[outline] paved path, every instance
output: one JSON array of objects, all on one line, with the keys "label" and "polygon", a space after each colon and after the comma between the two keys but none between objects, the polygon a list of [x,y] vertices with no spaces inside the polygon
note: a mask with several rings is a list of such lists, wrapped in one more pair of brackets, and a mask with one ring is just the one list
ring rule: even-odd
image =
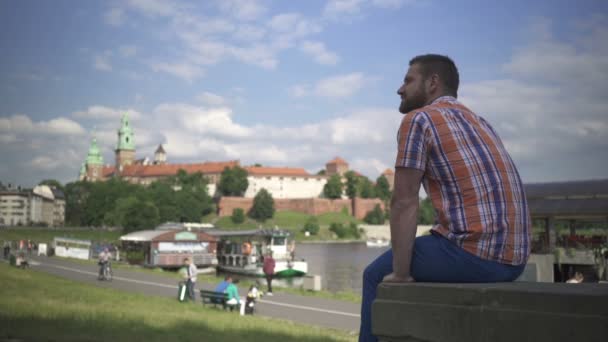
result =
[{"label": "paved path", "polygon": [[[358,330],[360,305],[356,303],[283,293],[275,293],[273,297],[268,296],[261,299],[256,306],[256,315],[260,315],[290,320],[302,323],[332,328],[354,332]],[[31,257],[32,268],[52,274],[101,287],[105,287],[157,296],[172,297],[177,297],[177,280],[160,275],[114,268],[114,280],[110,282],[97,281],[98,266],[80,263],[57,257]],[[196,288],[212,290],[214,286],[213,284],[199,283]],[[245,288],[239,288],[239,293],[242,297],[247,293]]]}]

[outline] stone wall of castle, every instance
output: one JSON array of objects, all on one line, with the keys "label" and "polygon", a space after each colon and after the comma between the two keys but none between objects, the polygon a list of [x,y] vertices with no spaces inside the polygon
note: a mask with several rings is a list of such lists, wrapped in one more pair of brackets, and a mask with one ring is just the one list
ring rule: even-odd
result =
[{"label": "stone wall of castle", "polygon": [[[338,199],[334,200],[319,198],[307,198],[303,199],[274,199],[275,207],[276,211],[292,211],[304,213],[310,215],[318,215],[329,212],[341,212],[344,210],[358,219],[363,219],[367,213],[372,210],[378,203],[384,210],[384,205],[380,199],[368,199],[356,198],[352,201],[349,199]],[[218,214],[220,217],[225,216],[230,216],[235,208],[240,208],[247,212],[250,210],[253,204],[253,198],[233,197],[222,197],[218,204]]]}]

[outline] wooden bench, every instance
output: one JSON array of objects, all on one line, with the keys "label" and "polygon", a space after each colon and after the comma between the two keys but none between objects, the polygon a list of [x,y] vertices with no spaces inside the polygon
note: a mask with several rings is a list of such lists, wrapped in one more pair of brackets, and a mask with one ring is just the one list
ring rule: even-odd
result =
[{"label": "wooden bench", "polygon": [[200,290],[200,294],[203,305],[209,304],[213,304],[214,306],[221,305],[224,310],[228,308],[232,311],[236,305],[231,305],[227,304],[228,298],[228,294],[214,291],[204,290]]}]

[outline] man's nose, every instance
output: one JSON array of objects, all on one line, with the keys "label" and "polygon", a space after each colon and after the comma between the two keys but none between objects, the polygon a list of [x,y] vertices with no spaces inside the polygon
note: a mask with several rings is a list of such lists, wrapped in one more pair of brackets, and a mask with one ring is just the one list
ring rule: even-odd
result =
[{"label": "man's nose", "polygon": [[404,87],[404,85],[402,85],[402,86],[398,88],[397,93],[399,95],[403,95]]}]

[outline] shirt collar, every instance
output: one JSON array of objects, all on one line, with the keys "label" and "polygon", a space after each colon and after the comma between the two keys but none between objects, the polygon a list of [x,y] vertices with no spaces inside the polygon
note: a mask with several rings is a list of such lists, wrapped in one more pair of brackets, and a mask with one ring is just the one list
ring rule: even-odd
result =
[{"label": "shirt collar", "polygon": [[455,97],[448,95],[444,96],[442,96],[434,100],[431,104],[432,105],[442,102],[455,103],[457,102],[457,99]]}]

